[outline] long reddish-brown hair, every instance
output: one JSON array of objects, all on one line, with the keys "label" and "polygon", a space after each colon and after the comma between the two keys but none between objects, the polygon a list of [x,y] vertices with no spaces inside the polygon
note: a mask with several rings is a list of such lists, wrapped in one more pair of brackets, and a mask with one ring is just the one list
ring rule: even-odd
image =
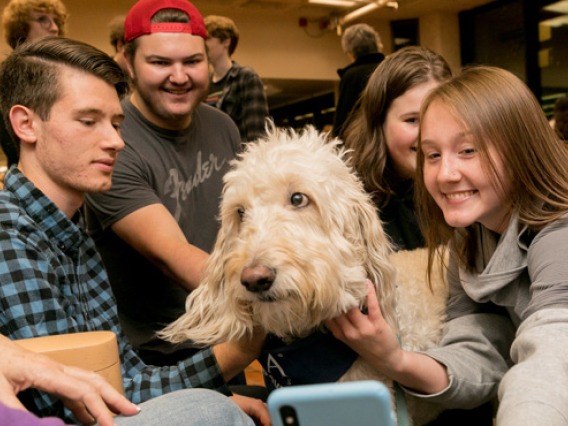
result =
[{"label": "long reddish-brown hair", "polygon": [[[517,215],[521,224],[536,232],[568,212],[568,151],[549,124],[537,100],[525,84],[513,74],[503,69],[479,66],[466,69],[459,75],[435,88],[422,103],[421,118],[434,102],[443,104],[452,116],[462,124],[465,130],[472,135],[475,146],[481,157],[484,171],[492,177],[496,188],[502,190],[503,202]],[[478,255],[472,226],[457,231],[445,222],[442,212],[426,189],[423,176],[424,160],[419,138],[416,184],[416,202],[423,232],[433,260],[435,251],[448,241],[454,244],[461,263],[470,270],[475,270],[475,260]],[[494,148],[504,167],[500,174],[491,160],[488,150],[490,145]]]},{"label": "long reddish-brown hair", "polygon": [[396,184],[393,170],[388,157],[388,151],[383,127],[389,110],[393,101],[417,85],[431,81],[443,82],[451,77],[451,69],[445,60],[438,54],[428,49],[416,46],[404,48],[387,57],[373,72],[360,99],[361,108],[357,109],[345,132],[345,146],[351,151],[350,156],[354,167],[363,182],[366,191],[371,194],[376,205],[380,208],[387,204],[389,199],[393,192],[391,187]]}]

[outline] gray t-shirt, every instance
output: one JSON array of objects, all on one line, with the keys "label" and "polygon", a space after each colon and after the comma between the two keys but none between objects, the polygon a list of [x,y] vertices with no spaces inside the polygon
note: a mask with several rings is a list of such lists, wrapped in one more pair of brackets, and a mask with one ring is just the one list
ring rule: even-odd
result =
[{"label": "gray t-shirt", "polygon": [[[162,342],[155,342],[154,333],[178,317],[184,310],[186,291],[166,277],[161,271],[120,239],[111,229],[111,225],[140,208],[157,203],[163,204],[176,220],[190,243],[208,252],[213,248],[219,226],[217,215],[223,183],[222,179],[228,168],[229,161],[235,158],[241,144],[238,129],[229,116],[212,107],[202,104],[195,110],[189,129],[181,131],[172,131],[155,126],[145,118],[127,99],[123,104],[125,119],[121,129],[126,146],[119,155],[112,178],[112,188],[108,193],[87,195],[87,213],[89,233],[93,236],[108,271],[111,284],[117,300],[119,313],[129,340],[136,348],[153,339],[152,347]],[[148,223],[147,226],[160,226],[160,223]]]}]

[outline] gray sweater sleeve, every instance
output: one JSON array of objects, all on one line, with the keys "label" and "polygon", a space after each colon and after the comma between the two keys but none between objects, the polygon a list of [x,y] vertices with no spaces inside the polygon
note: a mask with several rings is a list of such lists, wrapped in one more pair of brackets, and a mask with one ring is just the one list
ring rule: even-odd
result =
[{"label": "gray sweater sleeve", "polygon": [[[424,397],[451,407],[470,407],[492,398],[498,388],[500,402],[497,419],[499,426],[568,425],[568,366],[565,350],[568,346],[568,263],[565,258],[568,247],[568,222],[557,221],[538,233],[529,245],[526,260],[526,271],[515,283],[504,288],[497,297],[516,295],[516,305],[509,307],[510,312],[514,313],[518,330],[506,314],[490,313],[492,302],[477,303],[465,294],[455,274],[455,263],[450,266],[451,299],[449,311],[450,319],[447,324],[441,347],[430,350],[426,353],[447,366],[451,384],[442,393]],[[500,270],[507,270],[508,265],[503,265]]]},{"label": "gray sweater sleeve", "polygon": [[568,223],[564,220],[559,220],[544,228],[534,239],[528,250],[527,263],[530,280],[531,299],[522,316],[522,320],[511,348],[511,356],[515,365],[505,375],[499,388],[500,405],[497,418],[499,426],[547,425],[552,426],[568,424],[568,363],[566,353],[568,346],[568,263],[566,256],[568,249]]},{"label": "gray sweater sleeve", "polygon": [[499,396],[500,402],[497,419],[498,426],[528,426],[537,425],[558,426],[568,424],[568,364],[566,353],[568,346],[568,308],[550,308],[538,311],[525,320],[519,328],[511,350],[512,359],[516,364],[505,375],[499,388]]},{"label": "gray sweater sleeve", "polygon": [[466,409],[473,408],[493,399],[497,394],[497,389],[502,378],[510,366],[508,351],[514,336],[514,328],[508,317],[496,314],[479,313],[467,315],[453,319],[447,323],[441,347],[431,349],[425,353],[446,366],[450,380],[450,384],[446,390],[434,395],[416,395],[432,402],[439,403],[449,408],[461,408]]},{"label": "gray sweater sleeve", "polygon": [[456,257],[451,255],[448,276],[450,287],[450,297],[448,311],[449,320],[446,324],[442,340],[439,347],[428,350],[425,354],[437,360],[447,367],[450,383],[447,389],[435,395],[415,395],[433,402],[439,403],[449,408],[473,408],[496,397],[500,381],[511,365],[509,349],[514,337],[515,328],[506,311],[491,303],[478,303],[468,297],[461,286]]}]

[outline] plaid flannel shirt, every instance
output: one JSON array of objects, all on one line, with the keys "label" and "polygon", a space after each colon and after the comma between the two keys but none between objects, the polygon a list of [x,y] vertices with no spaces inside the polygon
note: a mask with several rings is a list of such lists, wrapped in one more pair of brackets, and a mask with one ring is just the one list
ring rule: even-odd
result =
[{"label": "plaid flannel shirt", "polygon": [[250,141],[255,140],[266,135],[265,127],[266,125],[266,120],[269,116],[268,105],[263,82],[255,71],[248,67],[243,67],[234,61],[233,64],[228,72],[226,84],[220,97],[216,104],[213,105],[229,115],[233,120],[237,124],[242,141]]},{"label": "plaid flannel shirt", "polygon": [[[5,189],[0,194],[0,332],[12,339],[30,338],[37,336],[98,330],[110,330],[117,334],[125,394],[135,404],[178,389],[197,387],[205,387],[229,393],[211,349],[203,350],[174,366],[158,367],[146,365],[127,342],[121,330],[115,302],[102,261],[91,238],[81,228],[80,212],[71,220],[16,168],[12,167],[5,176]],[[32,411],[41,416],[54,415],[69,421],[76,421],[55,397],[32,389],[23,399]]]}]

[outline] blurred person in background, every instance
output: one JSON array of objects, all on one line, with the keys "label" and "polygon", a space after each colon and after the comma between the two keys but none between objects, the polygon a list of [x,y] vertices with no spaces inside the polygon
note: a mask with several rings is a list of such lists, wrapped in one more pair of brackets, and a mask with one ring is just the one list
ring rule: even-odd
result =
[{"label": "blurred person in background", "polygon": [[115,52],[113,56],[112,56],[115,61],[126,74],[128,74],[127,72],[126,59],[124,53],[125,42],[124,41],[124,24],[126,16],[124,15],[118,15],[113,18],[108,24],[109,32],[109,39],[110,43],[113,47]]},{"label": "blurred person in background", "polygon": [[[5,40],[12,49],[27,41],[32,41],[39,38],[47,36],[65,36],[65,27],[68,15],[65,5],[59,0],[11,0],[3,10],[2,19]],[[17,164],[19,155],[17,146],[11,139],[7,132],[3,122],[0,125],[0,144],[6,156],[8,167],[13,164]]]},{"label": "blurred person in background", "polygon": [[351,113],[355,108],[358,100],[366,85],[369,78],[375,69],[384,59],[382,52],[383,46],[379,34],[369,24],[354,24],[346,29],[341,40],[341,45],[344,52],[348,57],[351,63],[347,66],[337,71],[340,77],[339,92],[334,120],[333,135],[342,139]]},{"label": "blurred person in background", "polygon": [[211,15],[204,18],[208,35],[207,44],[208,56],[212,70],[206,103],[227,113],[237,124],[242,141],[252,141],[265,135],[265,121],[269,114],[267,101],[263,83],[258,75],[252,68],[241,66],[231,58],[239,42],[239,31],[232,19],[222,16]]}]

